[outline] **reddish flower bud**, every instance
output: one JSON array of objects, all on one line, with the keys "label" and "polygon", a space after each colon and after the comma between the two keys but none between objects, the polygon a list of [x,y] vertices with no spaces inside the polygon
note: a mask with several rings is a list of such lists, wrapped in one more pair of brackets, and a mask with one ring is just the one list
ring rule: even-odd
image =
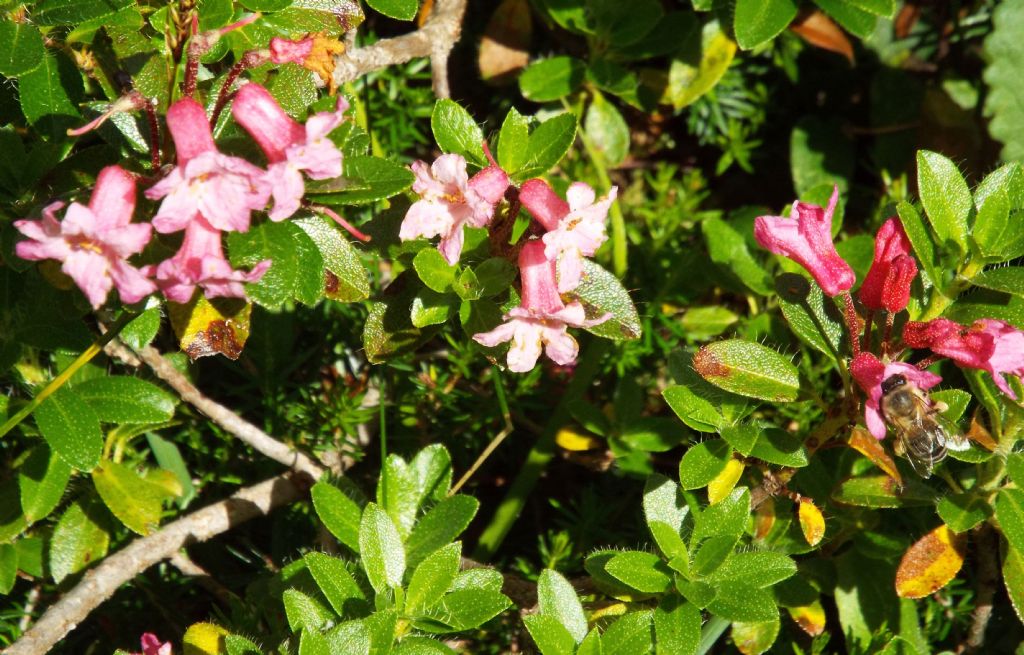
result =
[{"label": "reddish flower bud", "polygon": [[891,313],[902,311],[909,302],[910,287],[917,273],[917,265],[911,254],[911,245],[898,219],[890,218],[881,227],[876,235],[874,259],[871,267],[860,289],[859,297],[863,305],[874,310],[884,309]]}]

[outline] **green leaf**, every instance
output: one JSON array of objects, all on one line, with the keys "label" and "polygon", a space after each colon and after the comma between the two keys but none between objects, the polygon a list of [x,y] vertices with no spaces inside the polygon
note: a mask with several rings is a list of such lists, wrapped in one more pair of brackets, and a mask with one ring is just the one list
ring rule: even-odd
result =
[{"label": "green leaf", "polygon": [[322,479],[312,487],[311,496],[315,510],[327,529],[343,544],[351,549],[354,553],[359,553],[359,533],[362,511],[359,505],[341,490]]},{"label": "green leaf", "polygon": [[77,470],[91,471],[99,462],[103,446],[103,439],[98,418],[90,406],[73,391],[67,388],[60,388],[41,403],[34,413],[36,424],[48,444],[64,461]]},{"label": "green leaf", "polygon": [[680,323],[690,337],[695,339],[706,340],[719,335],[739,320],[739,316],[728,308],[715,306],[707,307],[692,307],[686,310],[681,319]]},{"label": "green leaf", "polygon": [[255,266],[266,259],[273,263],[259,281],[246,285],[247,296],[254,302],[271,310],[279,309],[293,299],[308,305],[314,305],[324,294],[324,261],[312,239],[291,221],[274,222],[269,221],[253,227],[247,232],[230,232],[227,238],[231,264],[238,268],[247,268]]},{"label": "green leaf", "polygon": [[731,225],[718,217],[712,217],[701,222],[701,227],[712,262],[721,266],[736,276],[745,285],[759,295],[769,295],[772,291],[771,279],[766,271],[757,261],[750,252],[745,238]]},{"label": "green leaf", "polygon": [[361,614],[366,608],[366,599],[364,594],[343,561],[320,552],[309,552],[303,558],[305,564],[320,590],[339,616],[351,616]]},{"label": "green leaf", "polygon": [[62,54],[47,54],[39,65],[31,71],[23,74],[18,81],[19,96],[22,110],[29,123],[46,139],[50,141],[59,142],[67,140],[66,129],[78,127],[82,120],[77,107],[83,96],[83,86],[79,72],[71,61]]},{"label": "green leaf", "polygon": [[326,638],[320,632],[303,629],[300,635],[299,642],[298,655],[331,655],[330,647]]},{"label": "green leaf", "polygon": [[394,651],[395,655],[456,655],[456,652],[443,643],[427,637],[417,636],[408,636],[403,638]]},{"label": "green leaf", "polygon": [[371,291],[368,274],[360,259],[359,253],[334,221],[324,216],[316,216],[292,221],[313,241],[321,256],[324,266],[324,292],[328,298],[342,302],[351,302],[366,299]]},{"label": "green leaf", "polygon": [[363,620],[368,630],[371,645],[370,650],[371,655],[378,653],[388,653],[392,647],[395,639],[398,617],[395,609],[390,608],[383,610],[379,610]]},{"label": "green leaf", "polygon": [[1012,547],[1019,551],[1024,550],[1024,490],[1020,489],[1003,488],[997,496],[995,504],[995,516],[1004,535]]},{"label": "green leaf", "polygon": [[450,588],[451,592],[462,589],[481,589],[498,592],[502,589],[504,582],[504,578],[500,572],[496,570],[487,568],[476,568],[462,571],[457,575]]},{"label": "green leaf", "polygon": [[1020,297],[1024,297],[1024,267],[1016,266],[1010,266],[987,270],[975,276],[971,281],[972,285],[1007,293]]},{"label": "green leaf", "polygon": [[10,593],[17,579],[18,565],[18,552],[15,546],[11,544],[0,544],[0,596]]},{"label": "green leaf", "polygon": [[507,290],[514,280],[518,272],[514,266],[504,258],[494,257],[484,261],[473,269],[474,274],[481,289],[481,296],[488,297],[496,295]]},{"label": "green leaf", "polygon": [[670,61],[667,86],[663,100],[669,102],[677,110],[689,105],[712,89],[719,81],[729,67],[736,51],[736,45],[722,29],[717,21],[713,20],[704,24],[700,32],[689,32],[685,34],[677,55]]},{"label": "green leaf", "polygon": [[736,535],[718,535],[704,540],[696,551],[693,559],[692,568],[695,573],[701,576],[706,576],[711,574],[724,564],[735,549],[738,539]]},{"label": "green leaf", "polygon": [[722,438],[743,455],[753,457],[772,464],[789,467],[802,467],[808,465],[808,457],[800,438],[777,427],[754,424],[741,424],[724,427],[721,431]]},{"label": "green leaf", "polygon": [[694,357],[694,368],[704,379],[730,392],[759,399],[786,402],[795,400],[799,392],[799,376],[796,368],[789,359],[762,344],[736,339],[715,342],[702,347]]},{"label": "green leaf", "polygon": [[649,525],[654,521],[662,522],[678,533],[682,528],[684,522],[689,513],[689,509],[678,485],[670,479],[660,474],[654,474],[648,478],[645,485],[642,505],[646,521]]},{"label": "green leaf", "polygon": [[668,590],[672,583],[672,572],[659,556],[652,553],[637,551],[625,551],[614,556],[607,564],[605,569],[621,582],[632,588],[642,592],[651,593],[662,593]]},{"label": "green leaf", "polygon": [[592,101],[586,113],[584,124],[585,133],[592,143],[595,151],[601,153],[607,166],[613,168],[622,163],[628,153],[630,145],[630,132],[629,128],[619,111],[598,92],[594,90]]},{"label": "green leaf", "polygon": [[92,470],[92,479],[98,493],[105,504],[116,517],[129,528],[138,534],[149,535],[159,527],[163,500],[170,495],[164,488],[139,476],[133,469],[113,461],[105,461]]},{"label": "green leaf", "polygon": [[458,574],[461,555],[461,542],[455,542],[439,549],[430,555],[417,566],[411,577],[405,597],[405,612],[414,614],[435,605],[449,589]]},{"label": "green leaf", "polygon": [[463,495],[455,495],[439,502],[420,518],[413,529],[407,541],[406,548],[408,566],[415,567],[431,553],[450,543],[463,532],[477,512],[480,503],[474,498]]},{"label": "green leaf", "polygon": [[888,475],[873,475],[847,478],[841,481],[832,492],[832,498],[837,502],[849,505],[879,508],[891,508],[930,505],[935,503],[935,496],[931,489],[916,480],[905,480],[902,487]]},{"label": "green leaf", "polygon": [[938,153],[924,150],[917,153],[919,196],[940,244],[945,248],[951,240],[964,253],[968,252],[967,237],[973,206],[973,201],[967,184],[956,165],[951,160]]},{"label": "green leaf", "polygon": [[743,653],[749,655],[759,655],[769,650],[777,638],[781,627],[780,617],[776,615],[772,620],[754,622],[734,621],[732,627],[732,640]]},{"label": "green leaf", "polygon": [[507,609],[511,604],[508,598],[499,592],[481,589],[462,589],[446,594],[438,607],[431,612],[432,618],[436,621],[449,625],[452,629],[442,631],[449,632],[466,630],[478,627]]},{"label": "green leaf", "polygon": [[604,651],[600,633],[598,628],[592,628],[576,651],[576,655],[603,655]]},{"label": "green leaf", "polygon": [[551,569],[545,569],[540,575],[537,587],[539,614],[555,618],[569,633],[576,643],[580,643],[587,634],[587,623],[582,606],[571,584],[559,573]]},{"label": "green leaf", "polygon": [[388,514],[376,504],[370,502],[364,509],[359,531],[359,550],[367,576],[373,588],[379,593],[401,585],[406,566],[406,558],[400,534]]},{"label": "green leaf", "polygon": [[122,424],[127,423],[155,423],[167,421],[173,418],[176,401],[174,397],[159,387],[143,379],[125,376],[111,376],[92,379],[76,385],[75,390],[76,395],[89,404],[101,422]]},{"label": "green leaf", "polygon": [[524,117],[513,107],[508,112],[503,122],[499,135],[497,150],[497,160],[502,169],[512,175],[526,163],[529,133],[529,121]]},{"label": "green leaf", "polygon": [[418,10],[419,4],[417,0],[367,0],[367,4],[372,8],[388,17],[400,20],[405,20],[409,21],[414,19]]},{"label": "green leaf", "polygon": [[410,308],[416,291],[421,287],[410,278],[412,272],[404,272],[389,285],[378,300],[372,301],[369,305],[369,314],[364,324],[363,343],[368,360],[372,363],[379,363],[387,359],[413,350],[432,336],[435,332],[430,329],[421,330],[412,325],[410,317]]},{"label": "green leaf", "polygon": [[594,24],[597,37],[617,46],[627,46],[640,40],[650,32],[663,17],[663,11],[659,0],[637,0],[628,4],[609,0],[592,0],[587,5],[590,10],[590,16]]},{"label": "green leaf", "polygon": [[341,653],[345,655],[370,655],[371,649],[371,638],[366,624],[359,620],[345,622],[333,627],[325,633],[332,653]]},{"label": "green leaf", "polygon": [[36,5],[31,17],[36,24],[45,26],[77,24],[91,19],[114,13],[131,5],[131,0],[45,0]]},{"label": "green leaf", "polygon": [[530,135],[528,139],[524,166],[515,174],[515,180],[520,181],[542,175],[558,164],[575,142],[577,127],[577,121],[575,115],[568,113],[563,113],[548,119],[541,123]]},{"label": "green leaf", "polygon": [[840,24],[844,28],[862,39],[869,37],[878,21],[876,16],[857,7],[845,0],[813,0],[817,5]]},{"label": "green leaf", "polygon": [[541,655],[571,655],[575,652],[576,642],[573,636],[555,617],[538,614],[523,617],[523,622],[534,641]]},{"label": "green leaf", "polygon": [[152,342],[160,328],[162,316],[160,307],[156,306],[144,311],[126,325],[118,335],[119,339],[134,350],[140,350]]},{"label": "green leaf", "polygon": [[410,319],[414,327],[421,328],[443,324],[455,313],[457,308],[456,299],[449,295],[439,294],[424,287],[418,291],[413,298],[410,313]]},{"label": "green leaf", "polygon": [[1003,554],[1002,567],[1003,580],[1006,588],[1007,594],[1016,613],[1019,618],[1024,617],[1024,555],[1012,546],[1005,549]]},{"label": "green leaf", "polygon": [[750,492],[745,488],[741,487],[735,489],[724,499],[702,511],[695,519],[695,526],[691,542],[695,543],[707,537],[722,536],[737,537],[743,533],[748,522],[750,511]]},{"label": "green leaf", "polygon": [[723,566],[714,573],[710,579],[716,582],[729,581],[740,582],[760,588],[766,588],[791,577],[797,573],[796,563],[788,556],[780,552],[764,551],[735,552]]},{"label": "green leaf", "polygon": [[317,188],[311,184],[307,198],[313,202],[328,205],[362,205],[372,203],[398,195],[411,187],[414,177],[410,169],[398,163],[378,157],[357,155],[345,157],[343,177],[338,179],[341,186],[337,189]]},{"label": "green leaf", "polygon": [[600,324],[586,329],[595,335],[615,340],[632,340],[640,338],[642,329],[635,305],[626,290],[614,275],[591,260],[586,259],[583,266],[583,279],[579,286],[572,292],[580,301],[586,310],[588,318],[597,318],[607,313],[612,315],[609,319]]},{"label": "green leaf", "polygon": [[283,592],[282,599],[289,627],[294,633],[303,630],[318,631],[327,625],[334,618],[329,608],[316,598],[296,589],[288,589]]},{"label": "green leaf", "polygon": [[792,0],[737,0],[735,7],[734,28],[736,39],[740,47],[748,50],[756,47],[772,39],[788,26],[797,13],[797,3]]},{"label": "green leaf", "polygon": [[722,428],[725,423],[722,416],[711,402],[693,392],[689,387],[682,385],[672,385],[663,390],[662,395],[670,407],[683,422],[692,429],[702,432],[716,432]]},{"label": "green leaf", "polygon": [[0,21],[0,74],[12,78],[20,76],[33,70],[41,64],[45,55],[42,37],[37,27],[29,22],[16,22],[12,20]]},{"label": "green leaf", "polygon": [[945,496],[939,502],[936,508],[940,518],[953,531],[959,533],[968,531],[993,515],[993,509],[986,500],[972,493],[960,493]]},{"label": "green leaf", "polygon": [[539,103],[557,100],[573,93],[579,88],[585,78],[585,65],[581,60],[567,56],[558,56],[537,61],[529,65],[522,73],[519,78],[519,84],[521,92],[526,99]]},{"label": "green leaf", "polygon": [[58,521],[50,541],[49,570],[55,582],[59,583],[67,577],[100,560],[107,552],[109,544],[109,535],[100,522],[102,509],[97,502],[90,500],[78,500],[69,506]]},{"label": "green leaf", "polygon": [[936,263],[935,250],[931,236],[920,215],[914,207],[905,201],[900,201],[897,205],[897,212],[904,230],[908,237],[918,261],[922,264],[925,273],[934,286],[944,284],[943,276]]},{"label": "green leaf", "polygon": [[945,403],[948,408],[942,412],[942,417],[949,421],[956,423],[964,414],[973,397],[967,392],[960,389],[944,389],[930,394],[933,401]]},{"label": "green leaf", "polygon": [[404,539],[408,536],[414,522],[419,503],[419,498],[415,475],[409,468],[408,464],[398,455],[389,455],[381,472],[377,488],[377,502],[389,515]]},{"label": "green leaf", "polygon": [[740,582],[724,582],[716,585],[717,592],[714,598],[707,607],[711,613],[733,621],[757,622],[775,620],[779,613],[770,590],[762,589]]},{"label": "green leaf", "polygon": [[666,595],[661,600],[653,615],[657,655],[696,655],[700,641],[702,623],[700,610],[694,605],[685,601],[678,596]]},{"label": "green leaf", "polygon": [[18,470],[18,485],[20,490],[21,508],[26,521],[31,524],[47,516],[57,507],[64,493],[71,476],[71,468],[64,460],[54,454],[44,443],[34,448],[29,456]]},{"label": "green leaf", "polygon": [[429,288],[438,293],[443,293],[451,291],[451,286],[455,279],[458,268],[449,264],[437,249],[428,247],[420,250],[413,259],[413,265],[421,281]]},{"label": "green leaf", "polygon": [[435,104],[431,117],[431,126],[436,142],[443,152],[461,155],[468,161],[482,167],[488,164],[482,145],[484,140],[483,134],[479,126],[465,109],[450,99],[439,99]]},{"label": "green leaf", "polygon": [[611,624],[601,637],[603,649],[616,655],[646,655],[652,648],[654,639],[652,618],[654,612],[650,610],[642,610],[628,613]]},{"label": "green leaf", "polygon": [[824,206],[824,202],[814,202],[809,196],[816,190],[824,191],[826,201],[832,192],[834,183],[843,195],[847,192],[855,167],[855,145],[845,134],[841,122],[836,119],[826,119],[811,115],[801,118],[793,129],[790,142],[790,162],[794,183],[798,196],[807,201]]},{"label": "green leaf", "polygon": [[845,328],[842,319],[831,300],[826,305],[825,296],[818,285],[795,273],[783,273],[775,279],[775,287],[779,297],[780,308],[793,333],[805,343],[814,348],[836,362],[836,355],[840,350]]},{"label": "green leaf", "polygon": [[1006,470],[1011,480],[1019,487],[1024,487],[1024,453],[1012,453],[1006,457]]},{"label": "green leaf", "polygon": [[984,114],[990,118],[989,131],[993,137],[1003,143],[1002,157],[1006,162],[1024,159],[1024,108],[1020,101],[1020,86],[1019,73],[1024,67],[1024,45],[1019,37],[1024,30],[1024,14],[1019,3],[1010,2],[997,5],[992,14],[993,29],[985,39],[984,46],[987,64],[983,75],[987,90],[985,101]]},{"label": "green leaf", "polygon": [[679,466],[679,474],[680,484],[683,489],[697,489],[705,486],[724,470],[728,462],[732,457],[732,448],[724,441],[720,439],[713,439],[695,445],[688,449],[681,460]]}]

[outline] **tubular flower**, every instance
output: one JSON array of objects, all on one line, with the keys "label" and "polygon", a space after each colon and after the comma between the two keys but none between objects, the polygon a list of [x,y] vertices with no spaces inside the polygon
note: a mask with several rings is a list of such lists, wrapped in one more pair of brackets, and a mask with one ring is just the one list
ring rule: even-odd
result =
[{"label": "tubular flower", "polygon": [[891,376],[899,374],[923,390],[927,390],[941,382],[941,377],[927,371],[923,371],[912,365],[904,362],[894,362],[884,363],[871,353],[862,352],[850,363],[850,372],[867,396],[865,403],[865,424],[871,434],[878,440],[884,439],[887,429],[880,405],[882,394],[882,383]]},{"label": "tubular flower", "polygon": [[836,253],[831,234],[833,213],[838,200],[838,187],[834,188],[828,207],[824,208],[796,201],[788,218],[777,216],[762,216],[755,219],[754,235],[760,245],[773,253],[790,258],[805,268],[814,278],[820,287],[831,297],[850,289],[856,280],[851,266]]},{"label": "tubular flower", "polygon": [[911,245],[899,220],[894,217],[886,221],[880,228],[876,236],[874,257],[871,267],[860,288],[859,297],[863,305],[874,310],[884,309],[892,314],[904,310],[909,302],[911,284],[917,273],[917,265],[911,254]]},{"label": "tubular flower", "polygon": [[580,283],[583,272],[583,258],[594,254],[607,238],[605,224],[608,211],[617,194],[617,187],[612,187],[608,195],[595,202],[596,194],[590,186],[584,183],[573,183],[566,193],[568,203],[559,198],[547,183],[536,178],[523,184],[519,196],[522,203],[537,219],[547,231],[543,238],[546,256],[557,265],[556,271],[559,292],[566,293],[576,288]]},{"label": "tubular flower", "polygon": [[1024,379],[1024,332],[1003,321],[992,319],[979,319],[967,328],[950,320],[940,318],[926,323],[908,322],[904,329],[903,339],[907,345],[917,348],[928,348],[937,354],[950,358],[960,366],[982,370],[989,372],[998,388],[1013,399],[1018,398],[1003,375],[1009,374]]},{"label": "tubular flower", "polygon": [[152,222],[154,228],[163,234],[182,230],[199,214],[212,226],[220,230],[246,232],[249,227],[251,212],[265,207],[270,191],[262,182],[265,171],[242,159],[220,153],[215,146],[207,117],[201,105],[189,97],[177,102],[168,109],[167,120],[177,151],[178,165],[162,180],[145,192],[150,199],[164,199]]},{"label": "tubular flower", "polygon": [[16,255],[27,260],[55,259],[62,262],[62,270],[73,279],[95,309],[102,305],[112,287],[116,287],[123,303],[135,303],[156,290],[155,285],[139,270],[127,263],[127,258],[142,251],[151,238],[151,225],[142,223],[131,223],[135,202],[136,187],[134,178],[119,166],[108,166],[100,172],[88,206],[77,203],[70,204],[62,222],[54,216],[64,203],[53,203],[44,208],[42,220],[19,220],[14,223],[16,228],[29,239],[16,244]]},{"label": "tubular flower", "polygon": [[533,239],[522,248],[519,259],[522,287],[522,304],[505,315],[506,322],[488,332],[475,334],[472,338],[482,345],[492,347],[511,340],[507,358],[508,369],[514,372],[526,372],[533,369],[542,352],[559,365],[569,365],[575,361],[578,353],[578,343],[567,331],[568,327],[587,327],[602,323],[611,316],[607,315],[595,320],[587,320],[583,306],[578,301],[565,305],[558,294],[553,263],[546,258],[542,242]]},{"label": "tubular flower", "polygon": [[152,633],[144,633],[141,637],[142,652],[133,655],[172,655],[172,646],[171,642],[165,642],[161,643],[158,637]]},{"label": "tubular flower", "polygon": [[463,226],[484,227],[492,220],[495,206],[503,195],[508,185],[508,176],[499,168],[491,166],[469,179],[465,159],[459,154],[440,155],[429,168],[424,161],[415,161],[411,167],[415,177],[412,189],[421,197],[407,211],[400,230],[400,239],[409,240],[421,237],[441,236],[438,250],[452,266],[459,261],[464,241]]},{"label": "tubular flower", "polygon": [[186,226],[184,240],[178,252],[172,257],[160,263],[153,271],[163,293],[171,301],[184,304],[190,301],[197,286],[203,288],[206,298],[223,297],[246,298],[243,283],[258,281],[272,263],[268,260],[259,263],[248,273],[233,269],[223,253],[221,242],[221,232],[212,226],[201,216],[197,216]]},{"label": "tubular flower", "polygon": [[326,137],[344,120],[343,114],[349,107],[344,98],[338,97],[335,111],[318,113],[310,117],[304,126],[292,119],[265,88],[255,83],[243,85],[236,95],[231,109],[236,121],[255,139],[267,156],[269,165],[264,178],[274,199],[274,206],[268,215],[273,221],[281,221],[297,212],[305,189],[302,173],[315,180],[336,178],[342,174],[342,154],[335,144]]}]

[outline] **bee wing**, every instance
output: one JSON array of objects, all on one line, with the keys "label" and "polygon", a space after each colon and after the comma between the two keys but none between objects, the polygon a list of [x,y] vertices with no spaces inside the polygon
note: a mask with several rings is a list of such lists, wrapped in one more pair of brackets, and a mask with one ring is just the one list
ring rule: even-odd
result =
[{"label": "bee wing", "polygon": [[929,462],[923,461],[912,455],[912,451],[907,443],[908,436],[901,432],[899,436],[901,442],[902,456],[905,460],[909,462],[916,474],[923,479],[930,479],[935,462]]},{"label": "bee wing", "polygon": [[941,414],[936,413],[933,417],[942,429],[944,433],[944,441],[943,445],[949,450],[960,452],[965,451],[970,449],[971,445],[968,439],[962,433],[957,425],[953,422],[946,418]]}]

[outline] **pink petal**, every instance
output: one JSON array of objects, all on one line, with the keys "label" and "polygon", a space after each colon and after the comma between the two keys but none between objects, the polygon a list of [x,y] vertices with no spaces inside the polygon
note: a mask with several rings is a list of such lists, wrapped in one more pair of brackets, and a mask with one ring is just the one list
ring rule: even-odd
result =
[{"label": "pink petal", "polygon": [[531,240],[526,243],[520,252],[518,262],[520,268],[522,307],[539,314],[553,314],[563,309],[564,305],[559,295],[555,277],[555,264],[546,258],[544,244],[538,240]]},{"label": "pink petal", "polygon": [[419,200],[412,205],[407,212],[400,229],[400,239],[404,241],[422,237],[429,238],[448,233],[452,228],[455,222],[448,205],[427,200]]},{"label": "pink petal", "polygon": [[557,261],[557,287],[559,293],[567,293],[577,288],[582,280],[583,274],[583,257],[578,249],[563,250]]},{"label": "pink petal", "polygon": [[533,369],[542,352],[543,329],[539,324],[523,321],[517,321],[514,335],[507,354],[507,364],[510,371],[520,373],[528,372]]},{"label": "pink petal", "polygon": [[128,224],[131,220],[135,206],[136,196],[136,187],[135,178],[121,167],[117,166],[109,166],[102,169],[98,177],[89,203],[89,207],[95,216],[99,218],[101,229]]},{"label": "pink petal", "polygon": [[312,179],[332,179],[340,176],[342,172],[342,154],[332,142],[326,139],[320,139],[304,143],[299,143],[288,148],[286,155],[288,163],[295,168],[302,170]]},{"label": "pink petal", "polygon": [[463,195],[468,185],[468,176],[465,159],[459,154],[445,154],[438,157],[431,166],[431,172],[434,178],[443,184],[449,192],[457,190]]},{"label": "pink petal", "polygon": [[596,196],[594,189],[585,183],[579,182],[574,182],[569,187],[566,193],[566,198],[569,205],[570,211],[575,211],[594,204]]},{"label": "pink petal", "polygon": [[63,262],[62,271],[71,277],[87,297],[94,309],[98,309],[104,302],[113,284],[108,272],[108,260],[101,254],[86,250],[73,250]]},{"label": "pink petal", "polygon": [[547,231],[551,231],[557,229],[560,219],[569,213],[569,205],[559,197],[545,181],[538,179],[531,179],[524,183],[519,190],[519,200]]},{"label": "pink petal", "polygon": [[516,327],[514,320],[501,324],[490,331],[481,333],[474,334],[472,338],[482,345],[489,347],[494,347],[513,338]]},{"label": "pink petal", "polygon": [[288,147],[295,143],[306,142],[306,130],[284,111],[270,93],[261,84],[249,83],[241,87],[236,94],[232,107],[232,113],[235,119],[252,137],[260,146],[271,163],[283,161]]},{"label": "pink petal", "polygon": [[271,55],[271,60],[275,63],[279,64],[288,63],[294,63],[302,65],[305,60],[312,52],[314,41],[312,37],[308,37],[298,40],[291,40],[280,37],[275,37],[270,40],[269,48]]},{"label": "pink petal", "polygon": [[140,271],[121,260],[113,261],[110,271],[113,284],[118,290],[121,300],[125,303],[135,303],[156,291],[156,285]]},{"label": "pink petal", "polygon": [[450,265],[454,265],[459,262],[464,242],[464,232],[461,225],[457,225],[454,230],[447,235],[442,237],[439,243],[438,249]]},{"label": "pink petal", "polygon": [[578,345],[575,339],[565,331],[564,325],[559,328],[553,327],[544,327],[544,335],[546,343],[545,352],[548,357],[560,365],[565,366],[575,362],[578,352]]},{"label": "pink petal", "polygon": [[115,229],[109,230],[103,235],[104,243],[115,253],[124,258],[142,251],[150,241],[152,229],[151,224],[139,223],[132,223]]},{"label": "pink petal", "polygon": [[264,179],[270,187],[274,203],[273,209],[268,214],[271,220],[278,221],[285,219],[293,215],[300,207],[305,188],[302,176],[294,167],[285,162],[271,164]]},{"label": "pink petal", "polygon": [[409,165],[414,175],[414,181],[412,187],[413,191],[420,196],[435,195],[444,195],[446,192],[444,185],[435,179],[432,175],[429,167],[425,161],[418,160]]},{"label": "pink petal", "polygon": [[203,153],[216,150],[209,122],[204,109],[199,103],[190,98],[184,98],[171,105],[166,114],[166,121],[176,147],[178,165],[182,166],[195,157]]},{"label": "pink petal", "polygon": [[337,99],[335,111],[329,112],[319,112],[310,117],[305,124],[305,141],[312,142],[325,138],[344,121],[344,113],[349,109],[349,105],[346,99],[339,95]]},{"label": "pink petal", "polygon": [[490,205],[495,205],[503,198],[510,182],[508,175],[500,168],[493,165],[483,169],[471,178],[468,183],[469,187],[473,190]]}]

